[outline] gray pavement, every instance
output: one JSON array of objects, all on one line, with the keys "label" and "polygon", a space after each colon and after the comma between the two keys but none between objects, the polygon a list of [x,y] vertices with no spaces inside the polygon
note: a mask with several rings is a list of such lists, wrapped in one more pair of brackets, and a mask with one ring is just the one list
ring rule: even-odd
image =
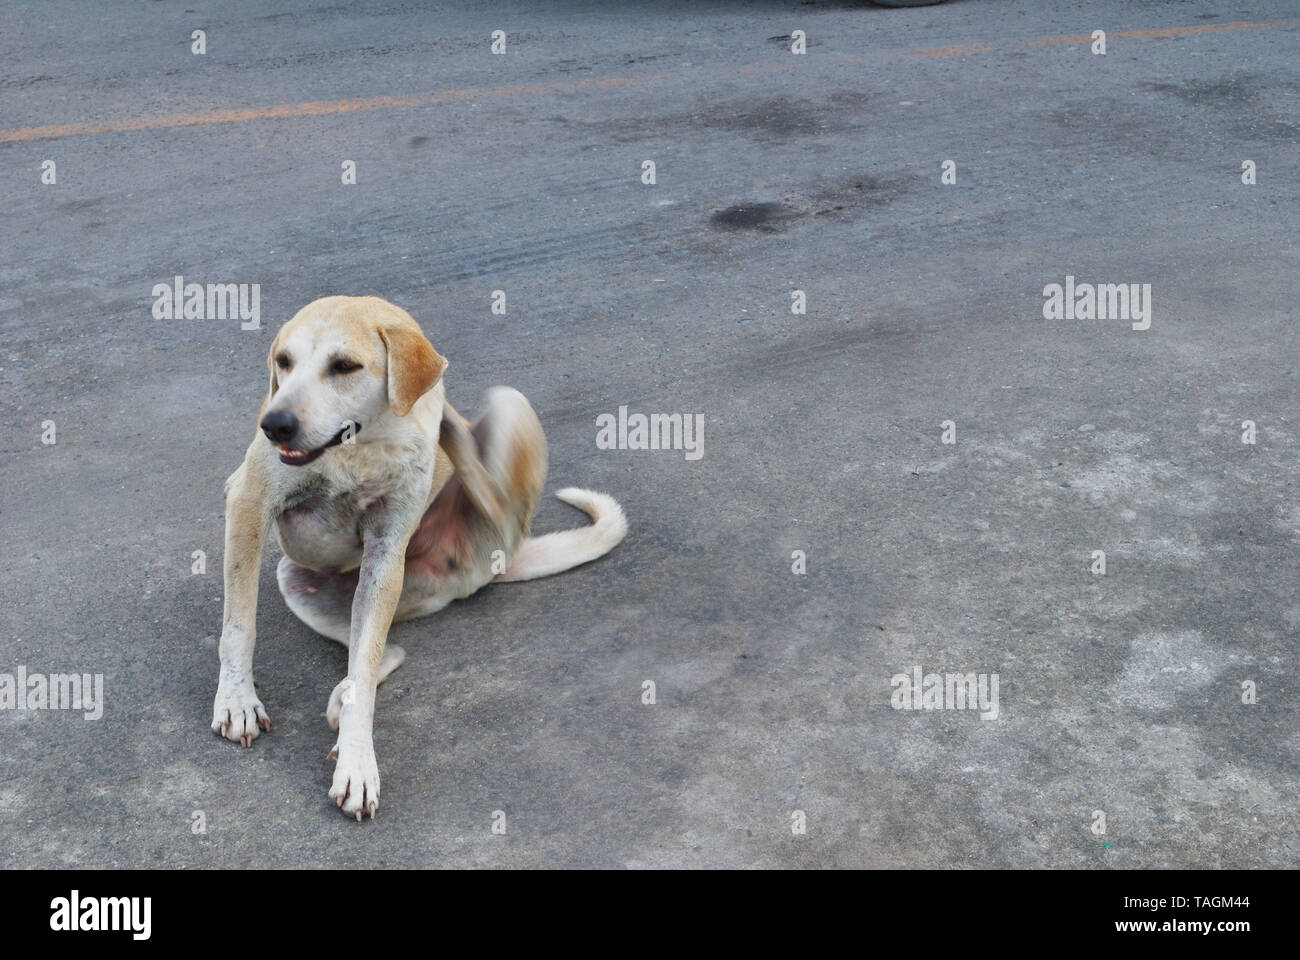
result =
[{"label": "gray pavement", "polygon": [[[1294,2],[967,2],[904,11],[844,2],[269,3],[7,4],[0,16],[0,325],[0,516],[4,553],[0,671],[102,673],[103,718],[66,711],[0,710],[0,867],[1296,867],[1300,746],[1297,722],[1297,212],[1300,199],[1300,10]],[[498,382],[529,395],[552,444],[549,490],[574,483],[613,493],[630,515],[630,536],[610,557],[550,580],[494,587],[392,633],[410,657],[379,694],[380,817],[359,827],[331,807],[324,708],[347,654],[291,617],[264,562],[256,672],[274,729],[245,751],[209,731],[221,615],[222,485],[253,433],[273,330],[308,300],[332,293],[379,294],[409,309],[449,361],[448,396],[465,411]],[[915,669],[999,675],[999,714],[891,708],[891,678]],[[223,319],[155,319],[152,289],[180,274],[193,283],[260,283],[261,330]],[[596,418],[626,405],[632,413],[702,413],[704,453],[597,449]],[[1045,285],[1077,282],[1151,284],[1152,321],[1043,319]],[[548,497],[535,529],[572,527],[580,515]],[[1105,56],[1090,51],[1093,29],[1108,31]]]}]

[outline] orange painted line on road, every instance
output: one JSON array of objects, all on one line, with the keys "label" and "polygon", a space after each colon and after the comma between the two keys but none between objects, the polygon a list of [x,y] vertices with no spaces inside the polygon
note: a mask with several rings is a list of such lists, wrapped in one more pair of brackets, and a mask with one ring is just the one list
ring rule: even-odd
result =
[{"label": "orange painted line on road", "polygon": [[576,92],[586,88],[610,88],[637,82],[655,82],[661,74],[644,78],[626,77],[589,78],[562,84],[530,84],[488,88],[453,89],[424,94],[367,97],[341,100],[306,102],[237,109],[218,109],[96,123],[83,122],[0,130],[0,142],[29,141],[73,136],[242,122],[251,120],[318,116],[381,109],[437,105],[444,103],[557,92]]},{"label": "orange painted line on road", "polygon": [[[1300,18],[1289,20],[1259,21],[1236,21],[1220,24],[1207,24],[1191,26],[1137,29],[1118,31],[1107,31],[1108,38],[1117,37],[1129,39],[1156,39],[1249,29],[1265,29],[1300,25]],[[1074,43],[1092,43],[1091,34],[1081,34],[1060,37],[1042,38],[1029,41],[1025,45],[1032,47],[1041,47]]]},{"label": "orange painted line on road", "polygon": [[[1156,39],[1249,29],[1264,29],[1300,26],[1300,19],[1265,21],[1236,21],[1220,24],[1107,31],[1108,40],[1116,37],[1128,39]],[[990,51],[996,48],[989,44],[970,43],[911,51],[912,55],[932,57],[963,55]],[[1020,46],[1035,48],[1074,44],[1090,44],[1094,41],[1090,33],[1029,39],[1020,42]]]},{"label": "orange painted line on road", "polygon": [[991,46],[982,44],[959,44],[938,48],[932,48],[910,51],[913,56],[938,57],[961,55],[968,55],[974,53],[988,52],[993,49]]},{"label": "orange painted line on road", "polygon": [[[572,82],[447,90],[429,93],[270,105],[262,107],[218,109],[103,122],[77,122],[0,130],[0,143],[32,141],[97,134],[245,122],[250,120],[298,118],[393,108],[431,106],[445,103],[551,93],[574,92],[656,82],[664,78],[663,73],[645,76],[590,78]],[[1300,19],[1262,21],[1237,21],[1220,24],[1108,31],[1108,38],[1156,39],[1249,29],[1271,29],[1300,26]],[[901,55],[931,57],[964,56],[998,49],[983,42],[906,51]],[[1018,46],[1034,48],[1093,42],[1091,35],[1079,34],[1020,41]],[[745,73],[776,69],[771,64],[740,68]]]}]

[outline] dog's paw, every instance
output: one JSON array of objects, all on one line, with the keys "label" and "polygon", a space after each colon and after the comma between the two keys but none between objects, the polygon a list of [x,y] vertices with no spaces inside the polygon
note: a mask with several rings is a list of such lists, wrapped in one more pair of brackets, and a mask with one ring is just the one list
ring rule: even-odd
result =
[{"label": "dog's paw", "polygon": [[270,731],[270,720],[265,708],[256,694],[253,682],[251,677],[232,679],[222,676],[214,702],[211,729],[225,738],[248,747],[259,735],[259,731]]},{"label": "dog's paw", "polygon": [[341,750],[337,743],[331,754],[337,756],[337,762],[329,795],[346,815],[354,816],[359,823],[367,812],[373,821],[379,804],[380,790],[380,781],[377,763],[372,747],[344,746]]}]

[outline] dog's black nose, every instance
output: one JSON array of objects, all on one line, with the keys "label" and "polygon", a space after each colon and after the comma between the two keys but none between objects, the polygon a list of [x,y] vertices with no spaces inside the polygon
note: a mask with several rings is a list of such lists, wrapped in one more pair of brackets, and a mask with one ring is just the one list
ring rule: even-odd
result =
[{"label": "dog's black nose", "polygon": [[271,412],[265,415],[260,425],[267,437],[272,441],[279,444],[287,444],[297,434],[300,425],[297,417],[291,412],[282,410]]}]

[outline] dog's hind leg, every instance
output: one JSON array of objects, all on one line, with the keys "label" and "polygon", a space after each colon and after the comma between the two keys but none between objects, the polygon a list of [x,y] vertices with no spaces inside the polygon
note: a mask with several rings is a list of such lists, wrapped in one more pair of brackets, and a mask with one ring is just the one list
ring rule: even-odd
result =
[{"label": "dog's hind leg", "polygon": [[[279,562],[277,577],[281,592],[291,611],[313,630],[344,645],[349,646],[352,604],[358,580],[358,570],[341,573],[326,573],[303,568],[284,555]],[[377,683],[381,683],[405,660],[405,651],[400,646],[388,643],[377,668]],[[347,680],[337,685],[330,697],[326,716],[332,729],[336,730]]]},{"label": "dog's hind leg", "polygon": [[354,570],[346,573],[334,573],[315,571],[296,564],[287,555],[278,562],[277,579],[282,596],[292,612],[314,631],[345,645],[349,644],[352,603],[358,580],[358,571]]},{"label": "dog's hind leg", "polygon": [[[377,669],[377,686],[383,683],[387,676],[393,672],[404,660],[406,655],[404,649],[391,643],[386,645]],[[331,693],[327,707],[326,718],[331,729],[338,730],[340,716],[345,696],[350,687],[351,681],[345,677]]]},{"label": "dog's hind leg", "polygon": [[453,600],[469,596],[503,570],[525,537],[545,479],[547,463],[546,439],[535,414],[525,397],[511,388],[496,387],[486,393],[484,407],[472,425],[466,426],[449,404],[444,416],[439,443],[456,470],[426,511],[408,543],[403,589],[394,619],[398,621],[423,616],[441,609]]}]

